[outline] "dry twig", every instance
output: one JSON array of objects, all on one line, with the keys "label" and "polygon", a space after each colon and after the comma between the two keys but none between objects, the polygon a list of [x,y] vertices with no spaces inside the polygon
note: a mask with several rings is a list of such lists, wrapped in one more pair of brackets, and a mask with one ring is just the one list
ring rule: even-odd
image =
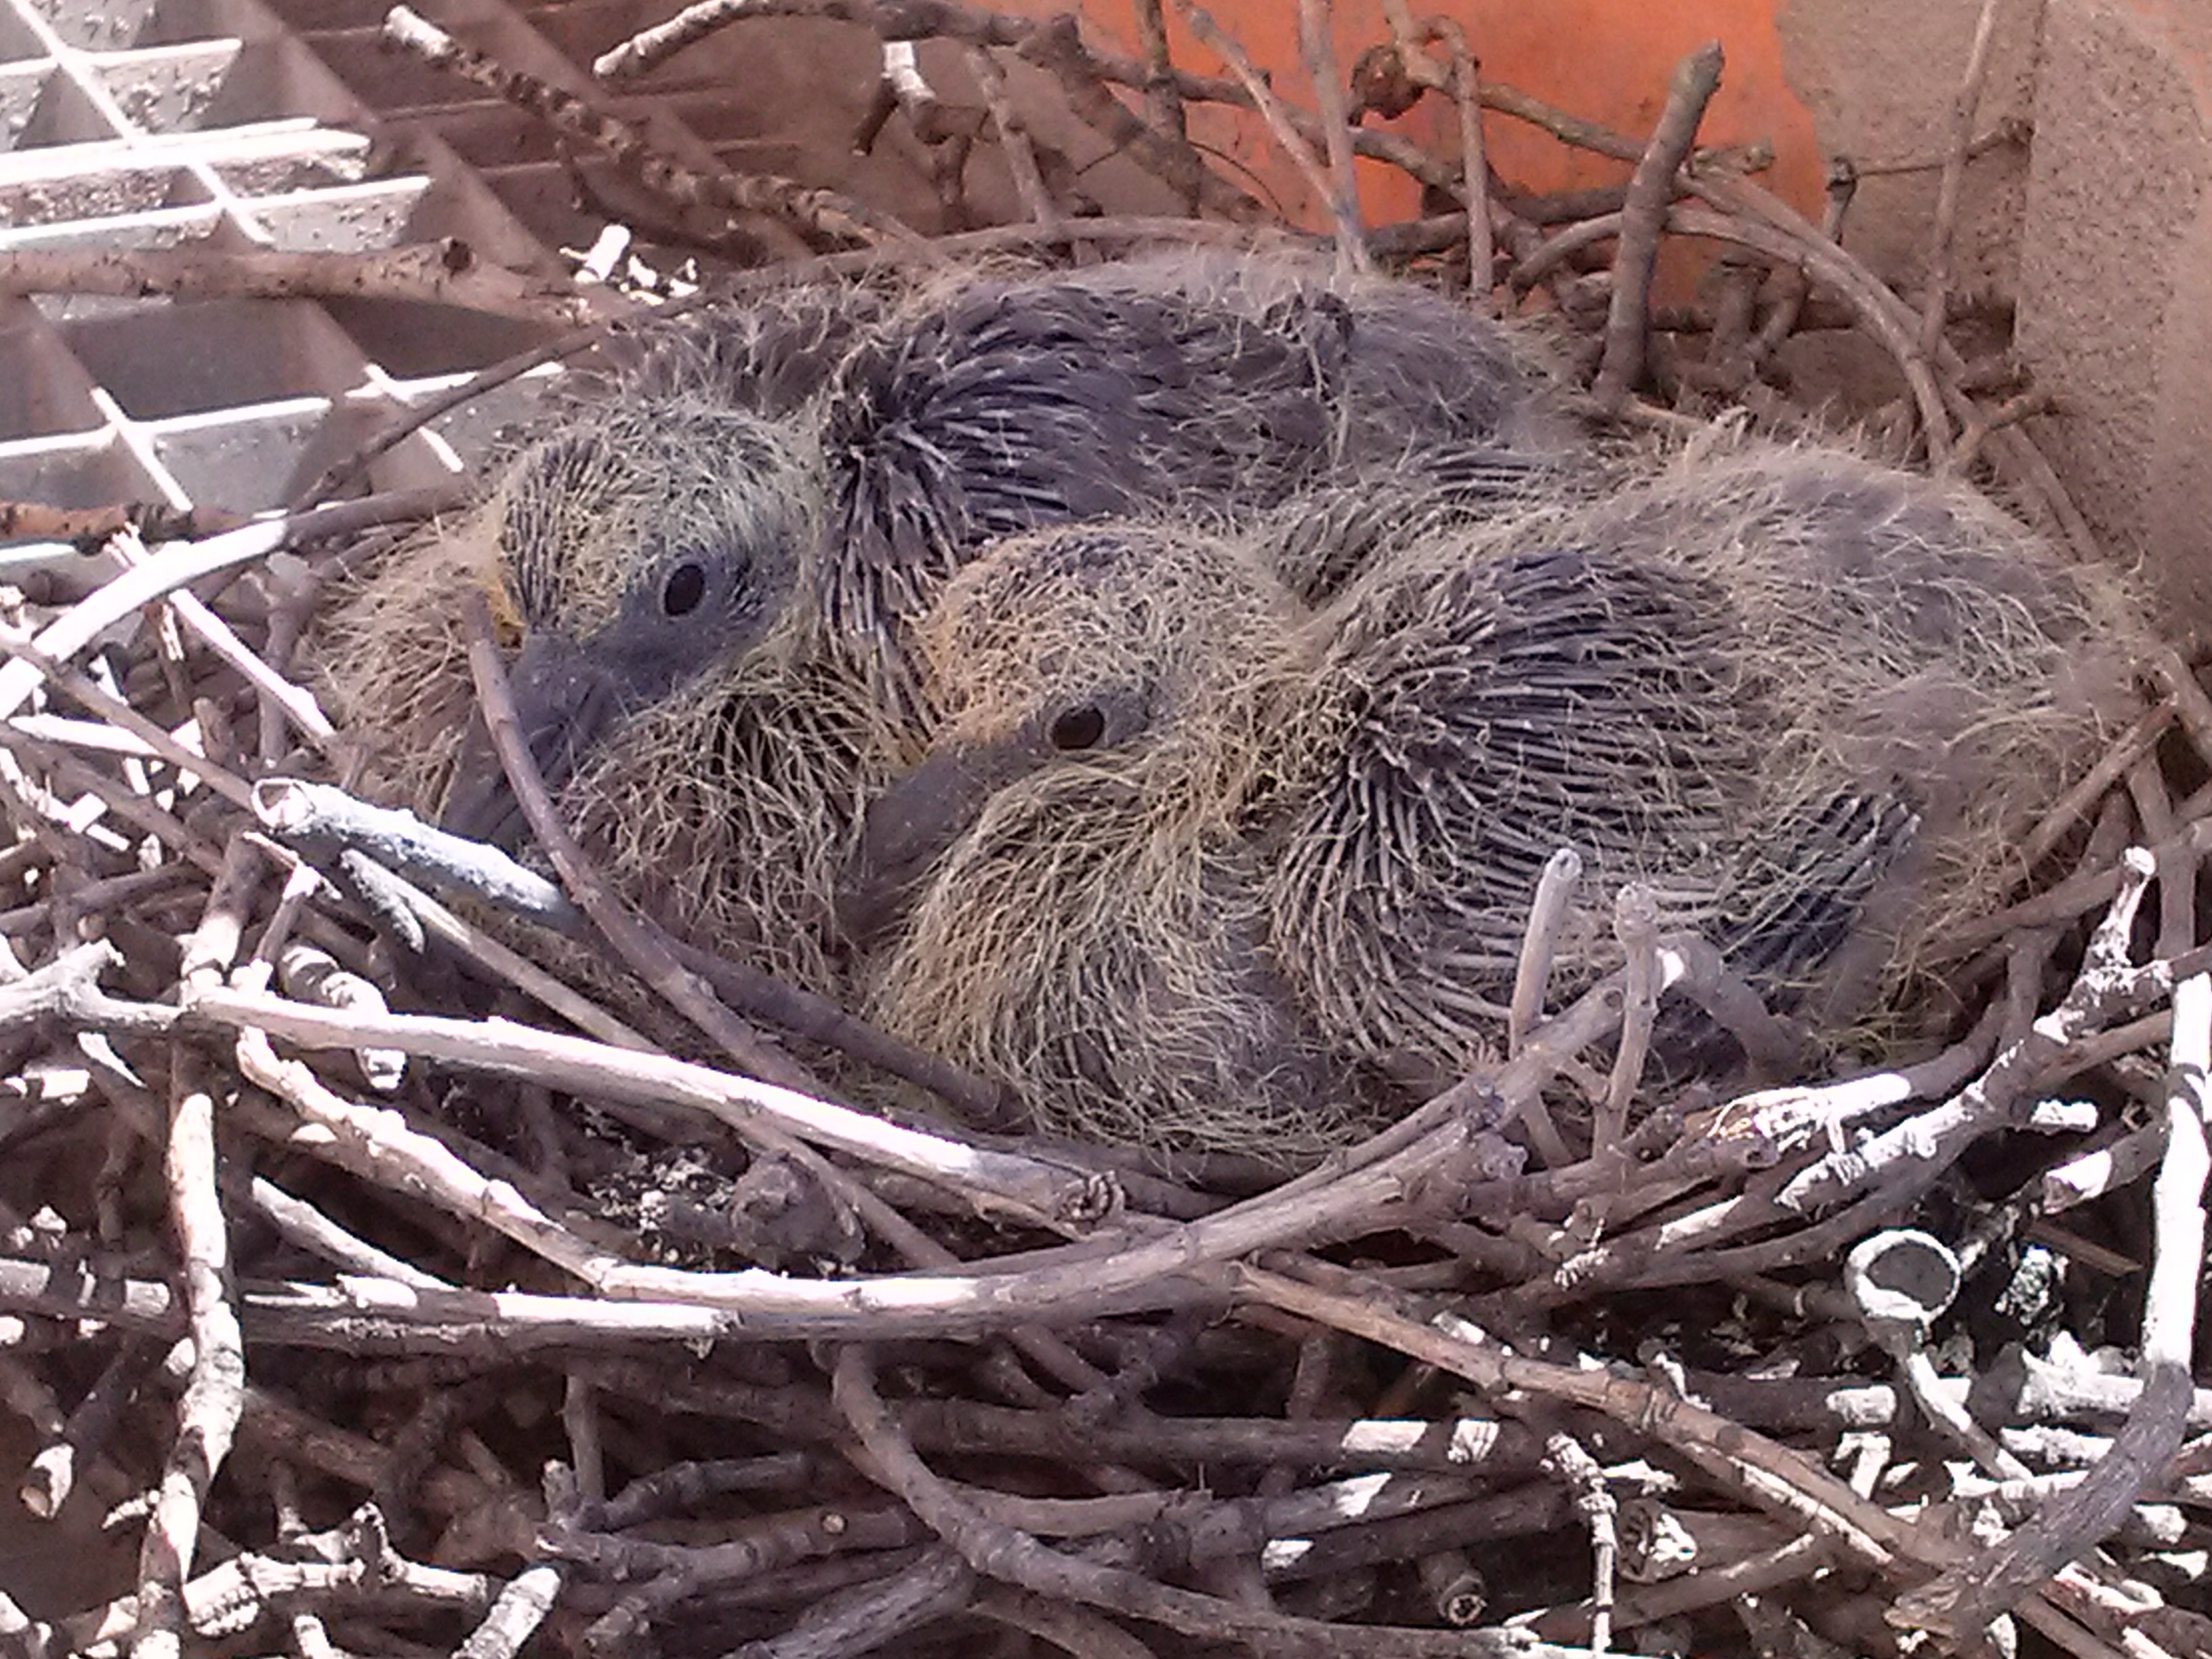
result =
[{"label": "dry twig", "polygon": [[[136,1652],[161,1658],[181,1652],[185,1624],[185,1587],[190,1578],[209,1491],[231,1449],[246,1383],[245,1346],[229,1285],[232,1255],[216,1179],[214,1094],[198,1056],[179,1055],[172,1085],[165,1166],[184,1277],[193,1354],[191,1379],[179,1402],[175,1439],[142,1547]],[[207,913],[184,955],[186,983],[216,983],[235,957],[258,871],[258,854],[243,840],[233,842],[210,896]]]},{"label": "dry twig", "polygon": [[[1356,204],[1348,194],[1340,195],[1306,136],[1297,131],[1289,112],[1243,47],[1219,27],[1210,13],[1193,0],[1173,0],[1194,36],[1228,64],[1248,99],[1316,200],[1328,209],[1336,228],[1339,246],[1346,258],[1364,259],[1364,251],[1352,252],[1360,246]],[[1336,124],[1339,132],[1346,131],[1342,123]]]},{"label": "dry twig", "polygon": [[1328,167],[1328,187],[1322,198],[1334,226],[1339,261],[1349,270],[1365,270],[1368,263],[1345,96],[1330,35],[1331,18],[1327,0],[1298,0],[1298,27],[1302,58],[1316,92]]},{"label": "dry twig", "polygon": [[374,298],[432,303],[563,327],[574,326],[596,309],[628,309],[608,289],[580,289],[565,282],[528,276],[483,263],[470,244],[451,236],[438,242],[364,253],[204,247],[75,250],[25,249],[0,253],[0,294],[93,294],[118,296]]},{"label": "dry twig", "polygon": [[1710,43],[1685,58],[1676,69],[1660,119],[1631,179],[1622,212],[1602,361],[1592,392],[1603,406],[1621,407],[1642,376],[1649,325],[1650,286],[1656,266],[1659,237],[1674,189],[1675,177],[1693,148],[1698,125],[1719,83],[1723,56],[1718,42]]},{"label": "dry twig", "polygon": [[678,204],[763,214],[826,235],[866,244],[915,240],[908,228],[851,198],[773,175],[698,173],[660,154],[641,133],[563,92],[471,50],[402,4],[386,13],[382,39],[429,64],[474,82],[560,130],[598,146],[651,190]]},{"label": "dry twig", "polygon": [[970,47],[967,61],[988,106],[1018,195],[1028,216],[1046,232],[1057,231],[1061,219],[1046,189],[1026,131],[1016,117],[1007,94],[1004,76],[987,48]]},{"label": "dry twig", "polygon": [[1987,74],[1999,0],[1983,0],[1976,21],[1966,67],[1952,110],[1949,151],[1944,161],[1933,227],[1918,342],[1923,356],[1934,358],[1941,341],[1950,283],[1954,237],[1961,188],[1972,138],[1974,119]]}]

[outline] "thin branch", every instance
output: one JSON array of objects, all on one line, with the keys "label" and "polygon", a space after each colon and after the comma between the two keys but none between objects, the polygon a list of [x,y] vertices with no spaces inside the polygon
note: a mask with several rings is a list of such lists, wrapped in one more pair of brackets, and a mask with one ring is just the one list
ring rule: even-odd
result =
[{"label": "thin branch", "polygon": [[1330,35],[1331,20],[1328,0],[1297,0],[1301,52],[1316,94],[1328,164],[1330,186],[1324,197],[1334,228],[1338,259],[1345,269],[1362,270],[1369,267],[1352,158],[1352,130],[1346,113],[1345,92]]},{"label": "thin branch", "polygon": [[1656,902],[1649,888],[1638,882],[1626,884],[1615,897],[1614,933],[1625,953],[1622,1026],[1612,1071],[1592,1127],[1592,1154],[1618,1152],[1625,1137],[1629,1106],[1641,1079],[1656,1013],[1660,978],[1658,915]]},{"label": "thin branch", "polygon": [[596,310],[628,310],[629,306],[607,288],[580,289],[565,279],[535,278],[483,263],[469,242],[449,236],[441,240],[364,252],[246,249],[200,246],[160,248],[30,249],[0,252],[0,295],[98,295],[136,298],[159,295],[183,298],[238,295],[263,298],[370,298],[426,302],[563,327],[574,326]]},{"label": "thin branch", "polygon": [[1724,56],[1717,41],[1703,46],[1681,61],[1674,72],[1665,106],[1629,184],[1622,214],[1601,364],[1591,391],[1601,406],[1623,407],[1643,375],[1648,334],[1650,294],[1660,239],[1680,169],[1691,153],[1705,107],[1718,88]]},{"label": "thin branch", "polygon": [[967,62],[988,107],[1018,197],[1028,217],[1045,231],[1057,230],[1061,221],[1042,180],[1027,131],[1015,115],[1002,73],[987,47],[969,47]]},{"label": "thin branch", "polygon": [[2142,714],[2050,808],[2021,842],[2017,856],[2020,867],[2031,871],[2054,850],[2074,827],[2092,812],[2106,793],[2122,781],[2136,763],[2152,750],[2177,718],[2178,696],[2171,693]]},{"label": "thin branch", "polygon": [[702,1111],[744,1133],[772,1127],[933,1182],[1006,1218],[1060,1231],[1079,1231],[1099,1217],[1107,1200],[1099,1182],[1087,1175],[1008,1153],[964,1146],[748,1078],[509,1023],[334,1012],[275,998],[208,988],[187,999],[191,1013],[220,1024],[262,1028],[298,1046],[352,1049],[366,1046],[422,1054],[491,1073],[526,1077],[577,1094]]},{"label": "thin branch", "polygon": [[1956,222],[1964,176],[1973,136],[1973,123],[1988,73],[1995,23],[2001,0],[1983,0],[1972,41],[1967,65],[1952,110],[1949,149],[1943,167],[1935,217],[1918,339],[1922,354],[1933,359],[1942,338],[1952,270]]},{"label": "thin branch", "polygon": [[699,173],[661,154],[641,131],[562,91],[471,50],[405,6],[399,4],[386,13],[381,38],[429,65],[468,79],[562,131],[596,145],[647,187],[678,204],[763,214],[821,234],[863,243],[919,241],[910,228],[850,198],[775,175]]},{"label": "thin branch", "polygon": [[1581,855],[1571,846],[1553,851],[1538,880],[1517,959],[1508,1015],[1508,1055],[1516,1055],[1543,1015],[1559,933],[1582,872]]},{"label": "thin branch", "polygon": [[[242,1409],[246,1376],[244,1339],[233,1294],[228,1234],[218,1191],[215,1100],[203,1060],[181,1048],[173,1055],[165,1166],[192,1346],[191,1375],[179,1404],[176,1433],[141,1548],[137,1652],[147,1659],[170,1659],[180,1653],[186,1624],[185,1597],[207,1495],[230,1449]],[[205,916],[185,952],[184,977],[204,984],[217,981],[237,952],[242,919],[258,876],[259,855],[246,842],[234,841],[209,900]]]},{"label": "thin branch", "polygon": [[2059,399],[2045,387],[2030,387],[1984,413],[1978,413],[1966,424],[1957,447],[1947,463],[1947,471],[1954,476],[1964,475],[1975,461],[1993,434],[2037,416],[2052,414],[2059,410]]},{"label": "thin branch", "polygon": [[812,1603],[789,1631],[750,1647],[747,1659],[839,1659],[877,1650],[904,1633],[969,1607],[978,1589],[974,1572],[953,1549],[940,1546],[929,1549],[911,1565],[887,1577]]},{"label": "thin branch", "polygon": [[[149,541],[193,539],[237,529],[251,521],[248,517],[221,508],[204,506],[180,510],[165,502],[118,502],[87,507],[64,507],[40,501],[0,500],[0,543],[23,541],[68,542],[92,552],[122,532],[135,531]],[[19,256],[0,254],[0,260]]]},{"label": "thin branch", "polygon": [[1222,28],[1206,9],[1193,0],[1173,0],[1195,36],[1228,64],[1255,108],[1317,202],[1328,208],[1337,226],[1340,245],[1358,234],[1356,220],[1348,225],[1341,216],[1336,192],[1312,146],[1301,136],[1285,104],[1277,97],[1242,46]]},{"label": "thin branch", "polygon": [[1467,215],[1470,292],[1477,305],[1486,312],[1494,312],[1495,256],[1488,198],[1488,166],[1481,119],[1481,85],[1478,64],[1457,23],[1441,16],[1432,25],[1447,46],[1453,68],[1452,94],[1459,112],[1462,177],[1462,200]]},{"label": "thin branch", "polygon": [[540,1564],[528,1567],[507,1583],[480,1622],[456,1651],[454,1659],[510,1659],[520,1653],[552,1610],[563,1581],[562,1569],[555,1564]]},{"label": "thin branch", "polygon": [[[1172,62],[1161,0],[1133,0],[1133,22],[1146,73],[1143,88],[1146,124],[1179,144],[1188,145],[1187,119]],[[1193,212],[1196,210],[1195,198],[1189,198]]]}]

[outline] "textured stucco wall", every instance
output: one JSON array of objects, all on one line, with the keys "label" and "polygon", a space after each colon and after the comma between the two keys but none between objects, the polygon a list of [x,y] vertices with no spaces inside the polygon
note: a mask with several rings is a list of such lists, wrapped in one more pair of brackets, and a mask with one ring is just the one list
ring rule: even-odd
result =
[{"label": "textured stucco wall", "polygon": [[[2036,383],[2060,398],[2060,412],[2032,428],[2110,553],[2143,569],[2181,627],[2212,630],[2212,6],[2203,0],[2003,0],[1977,133],[2014,122],[2030,134],[2024,144],[2002,144],[1970,164],[1960,224],[1957,283],[2016,301],[2015,348]],[[1848,154],[1863,167],[1942,155],[1946,120],[1979,7],[1974,0],[1779,0],[1778,18],[1791,83],[1812,110],[1824,152]],[[1850,246],[1910,294],[1921,281],[1938,175],[1926,171],[1868,178],[1846,234]]]},{"label": "textured stucco wall", "polygon": [[[1811,112],[1821,154],[1850,158],[1862,178],[1844,235],[1847,245],[1886,278],[1910,291],[1922,280],[1953,104],[1966,67],[1979,7],[1978,0],[1778,0],[1777,19],[1790,85]],[[2027,144],[1999,141],[1969,162],[1954,246],[1954,282],[1962,288],[2012,292],[2027,161]],[[1990,64],[1974,124],[1977,138],[2022,130],[2032,118],[2043,0],[2002,0],[1993,35]]]},{"label": "textured stucco wall", "polygon": [[2138,560],[2191,627],[2212,624],[2212,9],[2196,0],[2047,0],[2020,264],[2018,348],[2039,380],[2064,398],[2063,417],[2039,423],[2038,431],[2093,523],[2115,554]]}]

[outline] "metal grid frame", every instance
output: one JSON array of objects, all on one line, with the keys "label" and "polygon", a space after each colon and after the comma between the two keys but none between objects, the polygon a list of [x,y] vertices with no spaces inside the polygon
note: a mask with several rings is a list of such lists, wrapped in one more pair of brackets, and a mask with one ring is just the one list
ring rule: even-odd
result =
[{"label": "metal grid frame", "polygon": [[[543,124],[479,88],[381,46],[387,0],[0,0],[0,249],[180,247],[368,252],[453,236],[491,264],[541,276],[562,276],[616,217],[649,240],[667,204],[644,201],[603,160],[570,155]],[[0,497],[74,508],[142,501],[252,512],[278,506],[399,410],[546,337],[538,325],[443,307],[380,300],[135,300],[0,297]],[[718,34],[619,89],[599,86],[588,67],[602,52],[679,9],[681,0],[416,0],[419,9],[462,41],[623,119],[670,158],[697,169],[777,173],[903,206],[927,228],[933,199],[931,158],[896,122],[864,155],[852,140],[881,75],[881,47],[871,31],[830,20],[790,19]],[[448,482],[542,396],[549,370],[434,419],[372,465],[356,489],[386,490]],[[968,178],[972,201],[1012,214],[1017,206],[1001,157],[979,149]],[[1090,155],[1100,185],[1141,204],[1160,191],[1112,152]],[[1036,137],[1085,153],[1099,147],[1045,97],[1031,117]],[[921,42],[921,63],[934,86],[969,84],[957,43]],[[1019,103],[1049,77],[1016,63],[1006,67]],[[783,231],[757,224],[770,252],[800,250]]]},{"label": "metal grid frame", "polygon": [[[0,249],[131,250],[174,246],[362,252],[455,236],[497,264],[543,275],[565,269],[558,248],[591,237],[555,143],[518,111],[379,47],[382,0],[0,0]],[[445,308],[379,300],[130,300],[46,297],[0,301],[0,496],[76,508],[137,501],[253,512],[276,506],[398,410],[545,337],[537,325]],[[441,23],[570,91],[589,89],[588,58],[652,18],[630,7],[574,4],[540,9],[551,39],[514,7],[469,0],[440,9]],[[525,384],[441,416],[374,463],[360,487],[398,489],[451,480],[538,394]],[[657,83],[617,100],[673,153],[704,163],[752,147],[743,136],[713,145],[687,127]]]}]

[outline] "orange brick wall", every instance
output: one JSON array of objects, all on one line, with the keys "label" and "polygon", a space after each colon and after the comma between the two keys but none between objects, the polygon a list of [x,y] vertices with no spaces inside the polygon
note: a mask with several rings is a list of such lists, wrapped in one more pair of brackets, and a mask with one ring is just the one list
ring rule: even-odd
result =
[{"label": "orange brick wall", "polygon": [[[1818,212],[1823,168],[1811,118],[1786,82],[1772,0],[1703,0],[1677,6],[1637,0],[1452,0],[1442,6],[1414,0],[1417,16],[1441,11],[1460,21],[1485,74],[1640,139],[1656,118],[1674,64],[1707,39],[1719,39],[1728,56],[1723,84],[1701,130],[1702,142],[1718,145],[1771,140],[1778,160],[1766,181],[1806,210]],[[1491,112],[1484,128],[1491,160],[1503,176],[1541,191],[1618,181],[1624,166],[1563,145],[1536,129]],[[1291,97],[1309,109],[1315,102],[1299,59],[1295,0],[1214,0],[1207,9]],[[1193,115],[1194,135],[1224,149],[1262,181],[1292,216],[1318,228],[1322,222],[1296,171],[1275,148],[1255,116],[1210,110]],[[1378,0],[1334,0],[1334,45],[1345,72],[1362,49],[1390,38]],[[1418,188],[1392,168],[1362,161],[1363,204],[1379,221],[1410,216],[1418,205]],[[1456,116],[1433,95],[1393,125],[1427,147],[1449,155],[1456,149]],[[1082,0],[1085,22],[1133,51],[1127,0]],[[1182,27],[1169,4],[1171,45],[1177,63],[1204,71],[1218,66]],[[1065,9],[1057,0],[1028,0],[1015,8],[1042,15]]]}]

